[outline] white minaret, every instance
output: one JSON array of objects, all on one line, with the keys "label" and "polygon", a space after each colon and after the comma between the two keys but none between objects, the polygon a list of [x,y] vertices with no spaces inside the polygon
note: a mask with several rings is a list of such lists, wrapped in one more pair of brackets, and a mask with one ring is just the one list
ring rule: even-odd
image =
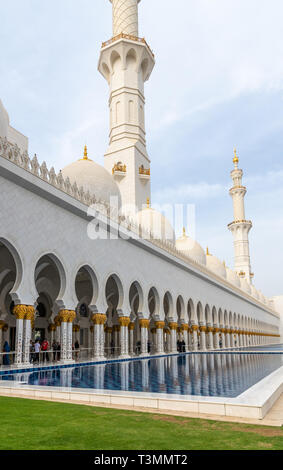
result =
[{"label": "white minaret", "polygon": [[123,206],[128,205],[134,205],[139,211],[151,195],[150,182],[150,161],[146,149],[144,84],[149,78],[155,63],[154,56],[146,41],[138,37],[138,4],[140,0],[110,0],[113,8],[113,38],[102,44],[98,69],[108,82],[110,89],[109,107],[110,111],[110,125],[109,146],[105,155],[105,168],[112,174],[119,187],[121,193]]},{"label": "white minaret", "polygon": [[234,269],[241,277],[247,279],[247,281],[251,283],[253,276],[251,270],[249,244],[249,237],[248,239],[249,232],[252,227],[252,222],[245,219],[245,209],[244,200],[247,190],[242,184],[243,170],[239,169],[238,166],[239,160],[235,149],[233,162],[234,164],[234,170],[230,173],[233,181],[233,186],[229,192],[233,199],[234,215],[234,221],[227,226],[232,233],[234,238],[235,265]]}]

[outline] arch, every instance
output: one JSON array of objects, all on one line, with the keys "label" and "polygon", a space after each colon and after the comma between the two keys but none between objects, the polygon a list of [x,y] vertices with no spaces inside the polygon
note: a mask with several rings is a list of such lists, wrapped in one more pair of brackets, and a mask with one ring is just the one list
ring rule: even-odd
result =
[{"label": "arch", "polygon": [[108,277],[108,278],[105,285],[105,295],[108,306],[112,306],[115,310],[120,309],[121,309],[124,301],[124,292],[122,283],[118,275],[114,273]]},{"label": "arch", "polygon": [[194,323],[196,321],[195,310],[194,303],[192,299],[189,299],[187,306],[188,317],[189,323],[190,325]]},{"label": "arch", "polygon": [[201,302],[199,301],[197,305],[197,314],[198,324],[203,323],[204,323],[204,312],[203,307]]},{"label": "arch", "polygon": [[141,70],[144,82],[145,81],[148,79],[149,71],[149,62],[147,58],[145,58],[141,63]]},{"label": "arch", "polygon": [[48,292],[48,293],[52,299],[53,303],[58,299],[62,298],[65,292],[66,288],[66,275],[65,270],[62,263],[57,256],[52,253],[48,253],[41,256],[41,258],[37,261],[34,272],[34,277],[35,287],[38,293],[40,292],[39,284],[47,279],[52,287],[52,292]]},{"label": "arch", "polygon": [[209,306],[210,305],[206,304],[205,309],[205,321],[206,325],[211,325],[212,323],[211,311]]},{"label": "arch", "polygon": [[144,296],[142,288],[139,282],[138,281],[134,281],[131,285],[129,291],[129,300],[131,308],[131,311],[136,314],[140,312],[143,312],[144,302]]},{"label": "arch", "polygon": [[171,294],[168,290],[164,295],[163,300],[163,307],[164,313],[166,318],[172,318],[174,314],[173,301],[173,299]]},{"label": "arch", "polygon": [[213,323],[214,325],[218,325],[218,318],[217,311],[215,306],[213,306],[212,313],[212,317]]},{"label": "arch", "polygon": [[148,305],[149,311],[151,316],[159,315],[160,311],[160,297],[156,288],[155,287],[151,287],[148,294]]},{"label": "arch", "polygon": [[114,73],[118,68],[121,63],[122,60],[120,54],[115,50],[113,51],[112,52],[110,58],[110,62],[113,74]]},{"label": "arch", "polygon": [[[3,267],[5,266],[4,257],[4,253],[1,254],[1,247],[4,247],[8,252],[10,256],[10,262],[12,261],[13,268],[15,273],[14,277],[15,277],[13,286],[11,290],[13,289],[15,291],[17,290],[22,280],[23,274],[23,265],[18,251],[14,246],[14,245],[7,240],[1,237],[0,238],[0,273],[3,272],[2,265]],[[7,270],[8,266],[6,266]]]},{"label": "arch", "polygon": [[88,265],[82,265],[77,271],[75,282],[75,286],[76,296],[78,300],[78,305],[83,303],[87,305],[87,307],[91,305],[95,305],[98,297],[98,280],[96,275],[93,269]]},{"label": "arch", "polygon": [[176,304],[176,308],[178,319],[180,323],[187,323],[186,320],[185,315],[186,317],[185,305],[183,297],[180,294],[177,298]]},{"label": "arch", "polygon": [[129,69],[134,69],[136,66],[137,61],[137,57],[135,49],[132,48],[128,50],[126,57],[126,68]]}]

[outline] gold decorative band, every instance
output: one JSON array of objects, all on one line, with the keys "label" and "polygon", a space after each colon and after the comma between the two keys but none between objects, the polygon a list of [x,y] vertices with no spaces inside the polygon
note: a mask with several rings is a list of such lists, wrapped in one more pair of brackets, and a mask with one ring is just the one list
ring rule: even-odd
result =
[{"label": "gold decorative band", "polygon": [[132,331],[133,331],[135,327],[135,323],[131,322],[128,327],[129,330]]},{"label": "gold decorative band", "polygon": [[206,332],[207,331],[207,327],[205,326],[201,326],[200,329],[201,332]]},{"label": "gold decorative band", "polygon": [[68,310],[64,309],[60,311],[58,315],[61,322],[69,323],[73,323],[76,317],[76,312],[73,310]]},{"label": "gold decorative band", "polygon": [[13,310],[13,312],[17,319],[24,320],[34,320],[35,309],[33,306],[23,305],[16,305]]},{"label": "gold decorative band", "polygon": [[179,325],[175,322],[169,322],[169,328],[172,330],[177,330],[178,326]]},{"label": "gold decorative band", "polygon": [[192,331],[198,331],[199,330],[199,326],[197,325],[192,325],[191,327]]},{"label": "gold decorative band", "polygon": [[91,318],[91,319],[95,326],[96,325],[104,325],[106,322],[107,318],[105,314],[94,314]]},{"label": "gold decorative band", "polygon": [[4,329],[5,323],[4,321],[0,320],[0,330]]},{"label": "gold decorative band", "polygon": [[51,323],[50,325],[49,323],[48,330],[49,332],[56,331],[56,325]]},{"label": "gold decorative band", "polygon": [[140,319],[139,322],[140,328],[144,328],[148,329],[149,327],[150,321],[147,319]]},{"label": "gold decorative band", "polygon": [[155,324],[156,329],[164,329],[165,327],[165,322],[161,321],[156,321]]},{"label": "gold decorative band", "polygon": [[128,327],[130,323],[130,317],[122,316],[124,317],[119,317],[118,321],[119,321],[121,327]]}]

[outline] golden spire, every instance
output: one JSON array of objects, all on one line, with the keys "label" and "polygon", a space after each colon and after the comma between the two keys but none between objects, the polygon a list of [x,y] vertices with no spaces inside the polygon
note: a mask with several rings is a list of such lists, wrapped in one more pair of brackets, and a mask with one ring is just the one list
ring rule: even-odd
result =
[{"label": "golden spire", "polygon": [[82,159],[87,160],[88,160],[88,156],[87,145],[85,145],[84,150],[84,158]]},{"label": "golden spire", "polygon": [[209,252],[209,248],[207,246],[207,253],[206,251],[207,256],[211,256],[211,254]]},{"label": "golden spire", "polygon": [[239,163],[239,159],[237,155],[237,151],[235,147],[234,151],[234,155],[233,162],[235,166]]},{"label": "golden spire", "polygon": [[150,198],[147,198],[147,208],[150,208]]},{"label": "golden spire", "polygon": [[183,237],[186,237],[186,229],[187,228],[183,227]]}]

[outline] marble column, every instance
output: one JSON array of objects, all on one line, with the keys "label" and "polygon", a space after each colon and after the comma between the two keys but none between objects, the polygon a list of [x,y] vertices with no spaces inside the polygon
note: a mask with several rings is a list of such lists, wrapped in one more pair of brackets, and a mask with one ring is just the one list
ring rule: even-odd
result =
[{"label": "marble column", "polygon": [[132,356],[134,355],[134,334],[135,324],[136,323],[130,322],[128,327],[129,343],[129,355]]},{"label": "marble column", "polygon": [[115,325],[113,326],[114,340],[114,355],[118,357],[119,356],[120,348],[120,325]]},{"label": "marble column", "polygon": [[141,337],[141,355],[145,356],[148,355],[148,332],[150,321],[147,319],[140,319],[139,322]]},{"label": "marble column", "polygon": [[122,358],[129,357],[129,348],[128,331],[128,327],[130,323],[130,317],[122,316],[124,317],[119,317],[120,331],[120,357]]},{"label": "marble column", "polygon": [[189,325],[188,328],[188,350],[191,351],[192,351],[193,347],[192,342],[192,336],[193,332],[191,328],[190,327]]},{"label": "marble column", "polygon": [[23,364],[25,365],[29,365],[30,363],[30,345],[32,330],[32,322],[34,322],[35,310],[33,306],[26,306],[26,313],[24,321],[24,331],[23,352]]},{"label": "marble column", "polygon": [[161,321],[156,321],[155,325],[156,327],[156,354],[164,354],[164,340],[163,331],[165,326],[165,322]]},{"label": "marble column", "polygon": [[177,332],[178,324],[175,322],[169,322],[169,326],[171,334],[170,335],[170,353],[177,353]]},{"label": "marble column", "polygon": [[24,333],[24,320],[26,313],[26,306],[24,305],[16,305],[14,308],[13,312],[16,318],[16,330],[15,351],[15,366],[22,366],[23,362],[23,355]]},{"label": "marble column", "polygon": [[206,333],[207,329],[206,326],[202,325],[200,327],[200,349],[202,350],[206,350]]},{"label": "marble column", "polygon": [[185,351],[187,352],[189,350],[188,335],[189,326],[186,324],[182,324],[183,334],[183,336],[185,344]]},{"label": "marble column", "polygon": [[56,326],[55,335],[55,339],[57,343],[60,343],[61,339],[61,322],[60,317],[61,316],[57,315],[54,320],[55,326]]},{"label": "marble column", "polygon": [[213,329],[211,325],[212,324],[208,324],[207,328],[208,344],[208,349],[210,350],[214,349],[213,340]]},{"label": "marble column", "polygon": [[100,314],[98,313],[93,315],[91,319],[94,325],[93,338],[94,339],[93,344],[94,342],[93,349],[93,358],[96,360],[103,360],[104,358],[104,326],[106,322],[107,318],[105,314]]},{"label": "marble column", "polygon": [[106,337],[105,341],[106,345],[106,356],[111,356],[111,347],[112,331],[113,331],[112,327],[107,326],[105,332]]},{"label": "marble column", "polygon": [[229,348],[230,348],[230,341],[229,326],[227,325],[225,329],[225,345],[226,349]]},{"label": "marble column", "polygon": [[199,329],[198,325],[192,325],[191,327],[192,331],[193,341],[193,351],[198,351],[198,333]]},{"label": "marble column", "polygon": [[64,363],[68,362],[72,362],[72,338],[73,322],[76,316],[76,312],[73,310],[68,310],[64,309],[59,312],[59,316],[61,324],[61,340],[60,361]]},{"label": "marble column", "polygon": [[214,348],[216,349],[220,349],[219,340],[219,329],[217,325],[214,325],[213,331],[214,335]]}]

